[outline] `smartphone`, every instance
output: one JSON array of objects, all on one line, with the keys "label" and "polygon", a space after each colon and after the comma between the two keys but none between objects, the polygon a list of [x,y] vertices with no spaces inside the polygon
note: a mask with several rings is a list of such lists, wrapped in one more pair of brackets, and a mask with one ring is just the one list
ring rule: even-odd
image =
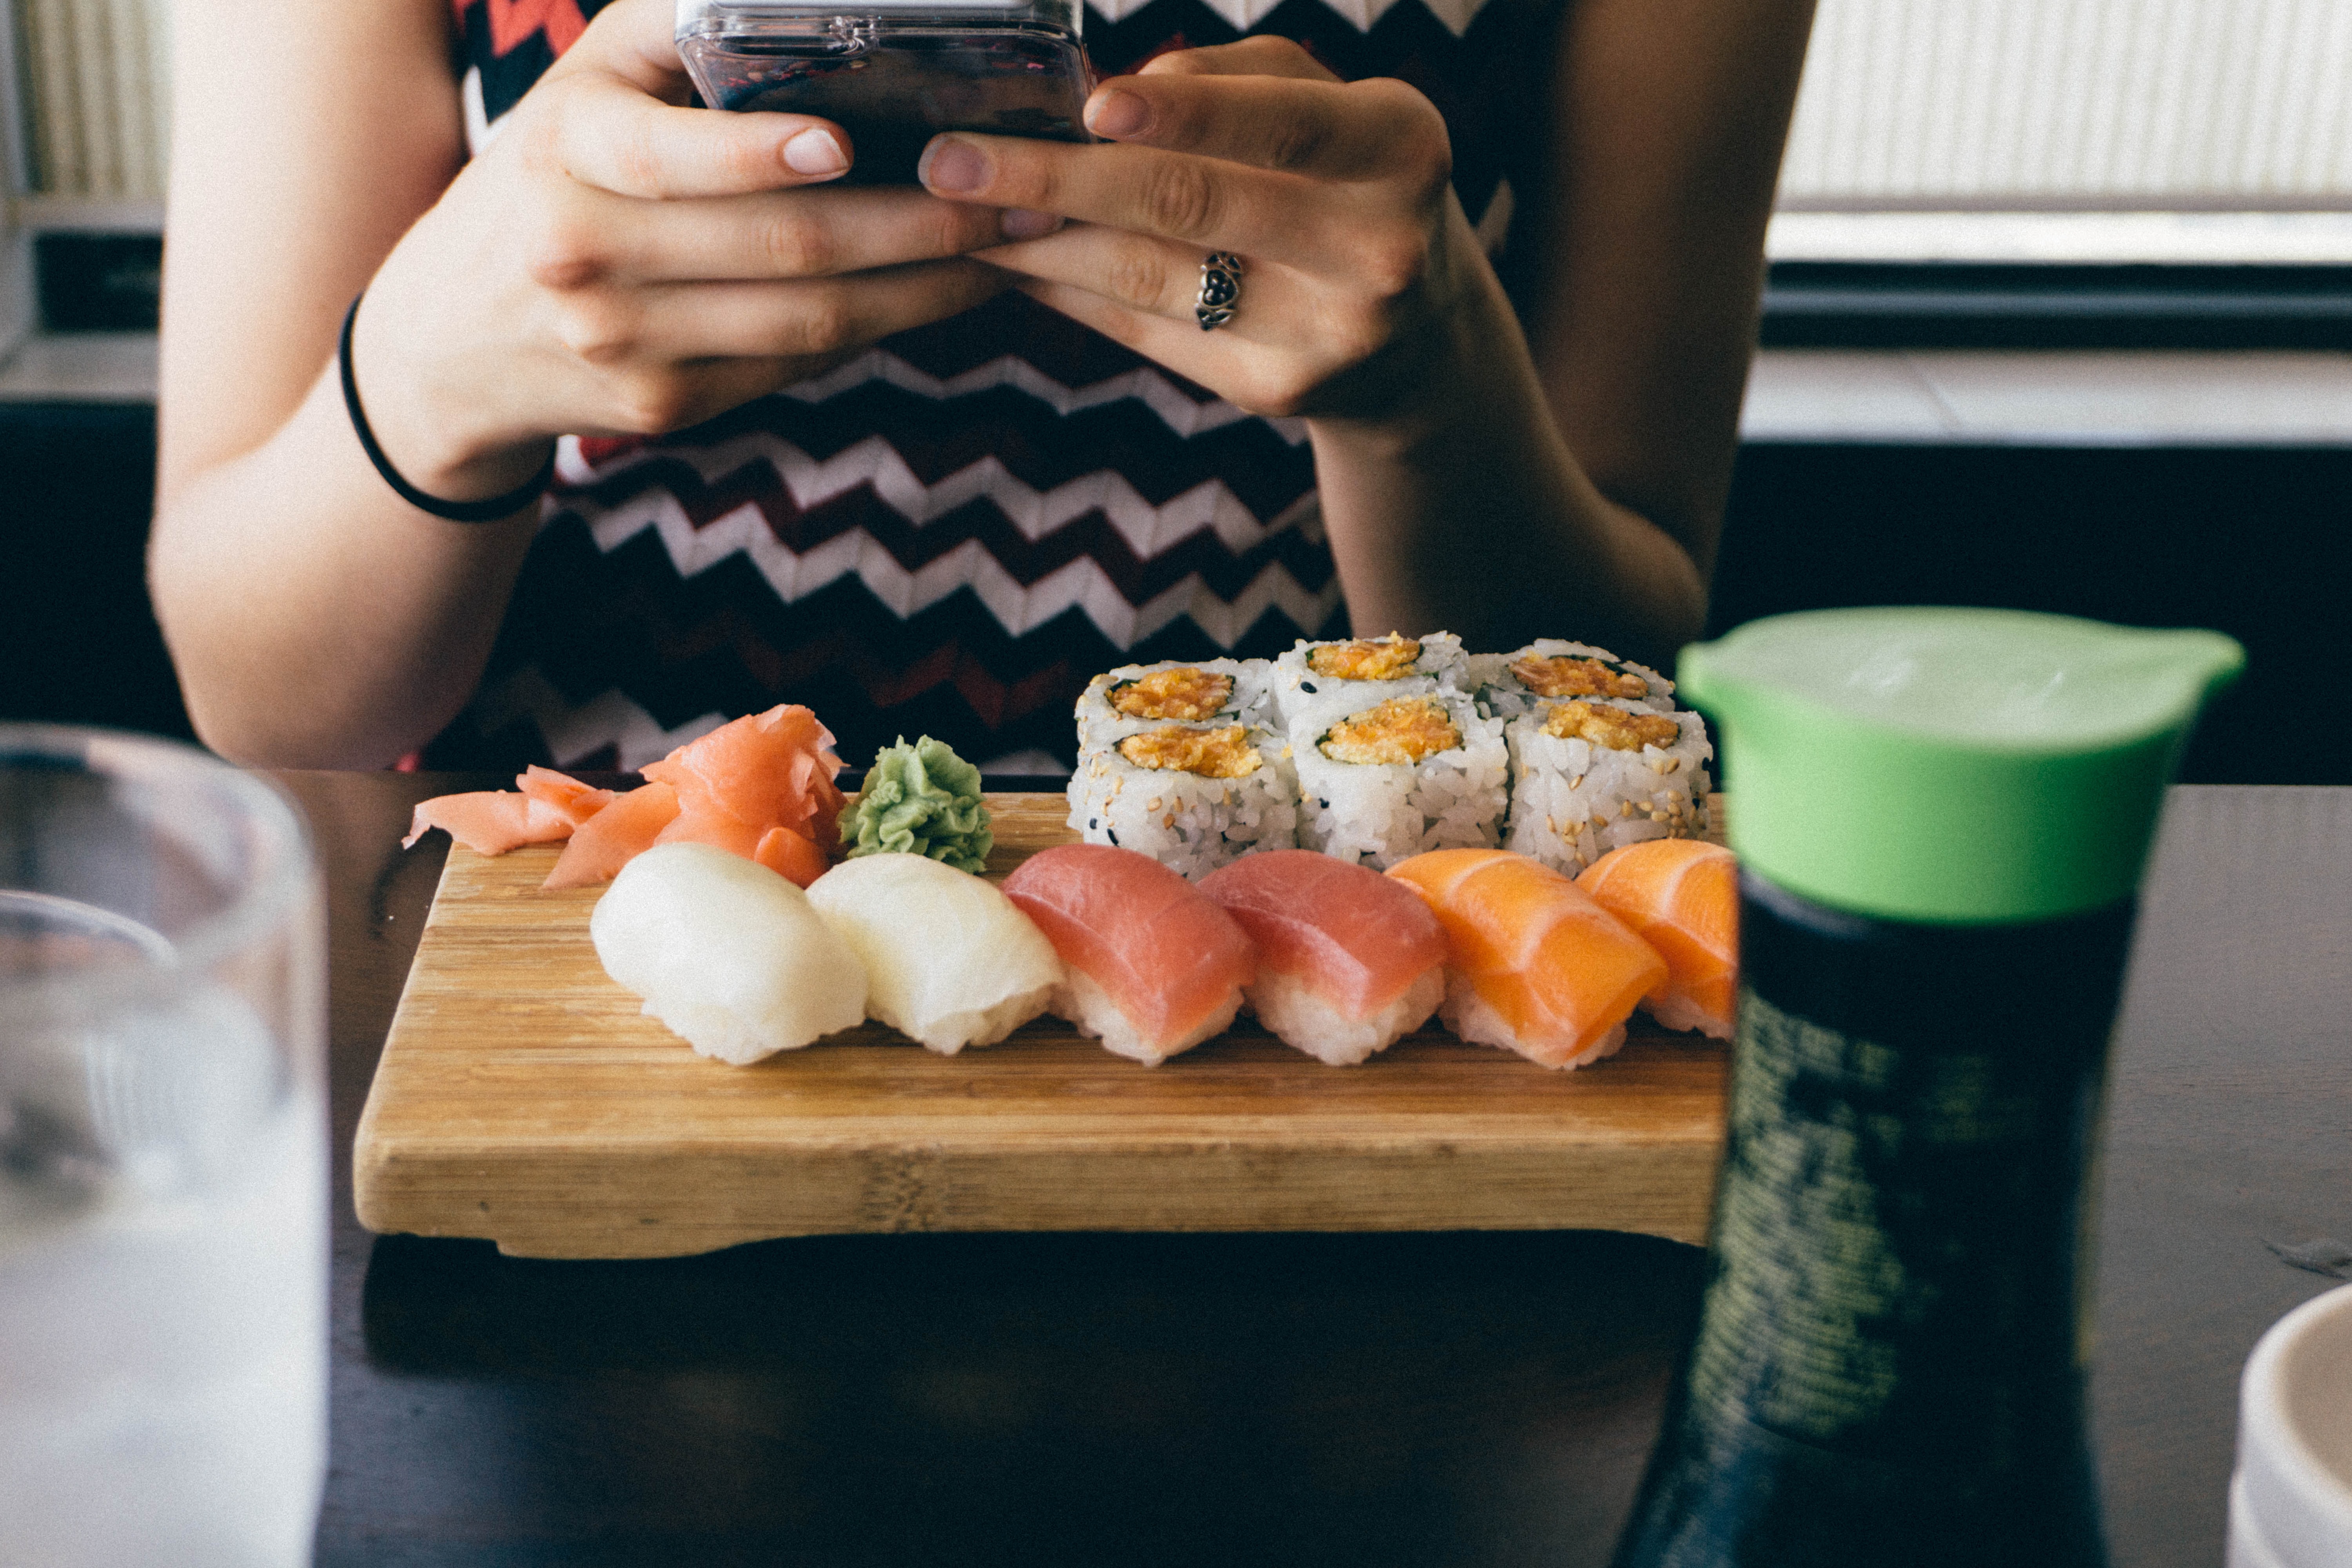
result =
[{"label": "smartphone", "polygon": [[840,124],[854,140],[854,166],[845,179],[861,184],[913,184],[919,157],[933,134],[960,131],[1083,142],[1091,141],[1080,115],[1094,79],[1080,39],[1082,0],[836,0],[831,5],[801,0],[678,0],[676,42],[705,105],[728,110],[778,110],[818,116]]}]

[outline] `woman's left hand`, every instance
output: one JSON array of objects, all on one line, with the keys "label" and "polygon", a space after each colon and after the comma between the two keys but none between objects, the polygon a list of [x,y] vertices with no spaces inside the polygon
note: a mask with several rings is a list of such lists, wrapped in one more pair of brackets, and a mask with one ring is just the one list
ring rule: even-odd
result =
[{"label": "woman's left hand", "polygon": [[[925,186],[942,198],[1050,213],[1073,221],[1052,236],[978,251],[977,258],[1022,276],[1026,293],[1255,414],[1385,420],[1444,394],[1477,318],[1500,294],[1450,185],[1450,141],[1439,111],[1417,90],[1393,79],[1342,83],[1291,40],[1267,37],[1163,56],[1097,89],[1086,107],[1087,125],[1108,146],[955,133],[935,137],[919,165]],[[1226,251],[1243,259],[1238,298],[1228,323],[1205,331],[1196,319],[1205,258]]]}]

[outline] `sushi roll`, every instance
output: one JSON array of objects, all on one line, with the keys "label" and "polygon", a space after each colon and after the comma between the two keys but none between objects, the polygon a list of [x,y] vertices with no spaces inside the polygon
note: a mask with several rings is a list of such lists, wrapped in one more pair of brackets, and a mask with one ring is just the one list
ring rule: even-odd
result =
[{"label": "sushi roll", "polygon": [[1403,885],[1366,868],[1300,849],[1251,856],[1210,876],[1200,885],[1247,933],[1256,952],[1256,977],[1244,990],[1247,1004],[1264,1026],[1286,1044],[1331,1066],[1357,1065],[1426,1022],[1444,997],[1446,946],[1443,931],[1426,904]]},{"label": "sushi roll", "polygon": [[1612,849],[1647,839],[1699,837],[1706,830],[1711,746],[1699,716],[1685,710],[1660,714],[1607,701],[1580,700],[1547,704],[1507,721],[1504,731],[1508,751],[1511,799],[1504,847],[1574,877]]},{"label": "sushi roll", "polygon": [[1648,712],[1673,711],[1674,683],[1654,669],[1618,658],[1605,649],[1563,639],[1539,639],[1511,653],[1473,656],[1467,662],[1464,687],[1478,700],[1482,711],[1507,719],[1517,717],[1548,701],[1594,699]]},{"label": "sushi roll", "polygon": [[1255,727],[1268,722],[1273,713],[1271,661],[1219,658],[1192,662],[1174,661],[1122,667],[1095,677],[1078,700],[1075,710],[1080,753],[1099,750],[1140,731],[1168,722]]},{"label": "sushi roll", "polygon": [[1439,1016],[1464,1040],[1509,1049],[1548,1068],[1572,1069],[1616,1052],[1625,1038],[1625,1022],[1638,1004],[1667,983],[1668,968],[1655,951],[1565,876],[1519,856],[1499,851],[1450,850],[1414,857],[1389,872],[1426,899],[1448,939],[1447,990]]},{"label": "sushi roll", "polygon": [[1071,825],[1086,842],[1136,849],[1192,880],[1254,850],[1295,847],[1298,815],[1297,784],[1286,745],[1275,731],[1236,724],[1160,724],[1140,728],[1104,747],[1083,752],[1067,785]]},{"label": "sushi roll", "polygon": [[996,887],[973,875],[922,855],[889,851],[846,861],[816,879],[806,897],[820,918],[858,957],[867,976],[866,1014],[934,1051],[951,1056],[968,1046],[992,1045],[1045,1011],[1064,973],[1057,954],[1041,932]]},{"label": "sushi roll", "polygon": [[1383,869],[1410,856],[1436,848],[1495,846],[1505,815],[1507,754],[1499,721],[1480,717],[1467,698],[1447,691],[1393,697],[1327,718],[1309,712],[1292,726],[1291,751],[1299,784],[1298,840],[1300,847]]},{"label": "sushi roll", "polygon": [[1055,992],[1051,1009],[1118,1055],[1154,1066],[1227,1029],[1255,972],[1250,939],[1221,907],[1183,879],[1143,855],[1121,848],[1083,844],[1060,846],[1034,855],[1004,879],[1002,890],[1044,933],[1064,964],[1065,983]]},{"label": "sushi roll", "polygon": [[1272,681],[1273,700],[1279,722],[1287,729],[1309,714],[1330,716],[1364,708],[1391,698],[1463,690],[1467,663],[1458,637],[1441,632],[1412,639],[1394,633],[1383,638],[1311,642],[1302,640],[1275,661]]}]

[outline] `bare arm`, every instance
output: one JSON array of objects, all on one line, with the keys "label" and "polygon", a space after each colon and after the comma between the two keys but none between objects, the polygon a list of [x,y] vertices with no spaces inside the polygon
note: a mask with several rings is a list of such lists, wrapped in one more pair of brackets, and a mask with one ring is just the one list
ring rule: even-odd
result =
[{"label": "bare arm", "polygon": [[[1558,66],[1560,118],[1549,130],[1559,196],[1544,247],[1551,273],[1537,320],[1523,330],[1450,190],[1444,128],[1425,99],[1397,82],[1339,83],[1295,46],[1270,37],[1167,57],[1097,91],[1088,123],[1121,146],[1069,148],[960,137],[981,151],[986,176],[950,194],[1055,211],[1080,221],[1058,235],[988,254],[1028,277],[1030,292],[1255,411],[1307,416],[1328,534],[1359,631],[1454,629],[1475,646],[1507,647],[1538,635],[1574,635],[1659,660],[1701,627],[1760,286],[1761,242],[1811,18],[1811,0],[1570,0]],[[1231,325],[1202,334],[1190,319],[1202,250],[1234,249],[1250,264]],[[1100,119],[1112,95],[1146,102],[1111,124]],[[947,162],[935,145],[925,176],[937,191]]]},{"label": "bare arm", "polygon": [[1536,237],[1552,265],[1527,337],[1511,331],[1498,288],[1486,276],[1454,329],[1462,342],[1420,411],[1402,419],[1316,421],[1314,427],[1326,511],[1358,629],[1455,627],[1483,646],[1510,647],[1538,635],[1580,637],[1662,663],[1702,628],[1755,327],[1763,238],[1812,10],[1812,0],[1579,0],[1563,24],[1553,141],[1556,194],[1549,231]]},{"label": "bare arm", "polygon": [[[283,0],[188,1],[176,16],[173,162],[163,314],[158,508],[150,563],[156,602],[200,735],[228,755],[297,763],[383,763],[449,713],[478,669],[528,536],[528,523],[460,529],[407,508],[381,482],[349,436],[327,366],[342,309],[456,174],[463,155],[459,101],[446,65],[446,10],[437,0],[381,0],[369,5],[315,7]],[[387,721],[311,725],[313,716],[364,713]]]},{"label": "bare arm", "polygon": [[456,501],[503,493],[538,468],[557,433],[655,433],[690,424],[843,359],[881,335],[967,309],[1004,284],[962,253],[1007,237],[1006,216],[901,191],[823,188],[849,161],[839,130],[803,116],[688,110],[667,0],[616,0],[510,115],[482,158],[464,162],[458,92],[449,72],[446,0],[385,0],[322,7],[285,0],[178,0],[173,174],[164,303],[158,512],[149,555],[153,598],[200,735],[226,755],[278,765],[381,765],[427,739],[459,710],[478,678],[532,531],[535,508],[496,524],[453,524],[403,503],[369,465],[347,423],[332,360],[341,311],[364,285],[353,356],[369,419],[396,468],[425,492]]}]

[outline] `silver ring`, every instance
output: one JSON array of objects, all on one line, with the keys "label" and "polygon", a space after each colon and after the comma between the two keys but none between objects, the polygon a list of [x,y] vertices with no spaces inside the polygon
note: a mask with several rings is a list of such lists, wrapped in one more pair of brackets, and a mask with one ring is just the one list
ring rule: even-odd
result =
[{"label": "silver ring", "polygon": [[1237,255],[1218,250],[1208,255],[1202,264],[1200,287],[1195,308],[1196,320],[1204,332],[1227,324],[1233,318],[1238,304],[1243,262]]}]

